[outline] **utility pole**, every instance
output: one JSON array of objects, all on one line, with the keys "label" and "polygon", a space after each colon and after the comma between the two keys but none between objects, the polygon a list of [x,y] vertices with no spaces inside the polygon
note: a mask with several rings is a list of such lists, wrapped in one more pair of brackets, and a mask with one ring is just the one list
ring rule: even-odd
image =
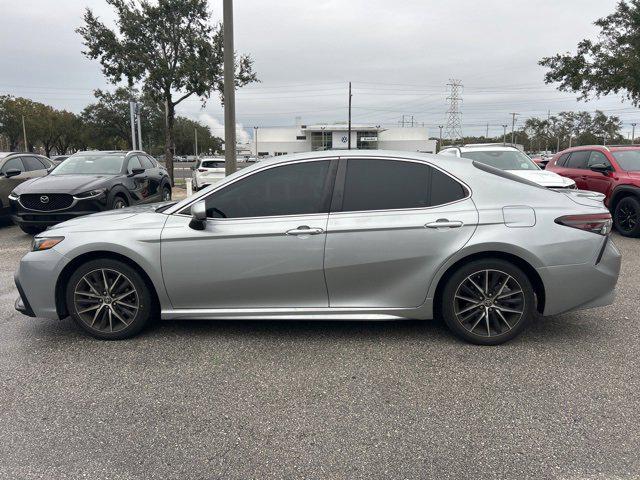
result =
[{"label": "utility pole", "polygon": [[503,145],[506,145],[506,130],[508,125],[507,124],[503,124]]},{"label": "utility pole", "polygon": [[24,147],[24,151],[27,152],[28,150],[28,144],[26,132],[25,122],[24,115],[22,115],[22,125],[23,129]]},{"label": "utility pole", "polygon": [[635,128],[637,124],[637,123],[633,122],[635,123],[631,123],[632,127],[632,134],[631,143],[634,144],[635,144]]},{"label": "utility pole", "polygon": [[237,171],[236,158],[236,129],[235,106],[235,81],[234,77],[235,73],[234,54],[233,23],[233,0],[223,0],[223,31],[224,91],[225,135],[225,172],[227,176]]},{"label": "utility pole", "polygon": [[195,139],[194,148],[194,154],[197,161],[198,153],[198,133],[197,128],[194,128]]},{"label": "utility pole", "polygon": [[511,144],[514,145],[515,143],[514,133],[515,129],[515,122],[516,116],[519,114],[515,113],[511,113],[512,117],[512,125],[511,140]]},{"label": "utility pole", "polygon": [[411,127],[414,127],[414,115],[412,115],[411,118]]},{"label": "utility pole", "polygon": [[489,136],[489,123],[487,123],[486,128],[486,134],[485,138],[487,138],[488,140]]},{"label": "utility pole", "polygon": [[348,149],[351,150],[351,131],[352,127],[351,123],[352,109],[352,95],[351,82],[349,82],[349,88],[348,109]]},{"label": "utility pole", "polygon": [[258,152],[258,126],[254,126],[254,133],[255,151],[256,161],[257,161],[259,157]]},{"label": "utility pole", "polygon": [[136,104],[133,100],[129,102],[130,108],[130,118],[131,126],[132,146],[132,150],[137,150],[136,134],[135,123],[135,114]]},{"label": "utility pole", "polygon": [[142,139],[143,139],[141,131],[141,106],[140,104],[136,102],[136,113],[137,119],[138,141],[138,148],[139,150],[143,150],[143,144]]},{"label": "utility pole", "polygon": [[442,148],[442,134],[444,126],[443,125],[439,125],[438,127],[439,129],[439,141],[438,150],[439,152]]}]

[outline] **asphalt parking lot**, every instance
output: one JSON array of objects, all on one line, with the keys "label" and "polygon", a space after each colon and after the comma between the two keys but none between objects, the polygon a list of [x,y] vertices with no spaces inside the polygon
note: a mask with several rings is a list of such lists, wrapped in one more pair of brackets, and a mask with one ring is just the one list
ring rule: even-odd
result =
[{"label": "asphalt parking lot", "polygon": [[540,319],[518,339],[501,347],[476,347],[456,341],[439,322],[161,322],[134,340],[107,343],[86,337],[70,322],[26,318],[12,309],[16,293],[12,277],[21,256],[28,250],[30,238],[7,223],[0,226],[0,478],[216,479],[279,478],[335,479],[376,478],[526,478],[611,479],[640,477],[640,337],[639,320],[640,241],[614,237],[625,258],[616,303],[609,307]]}]

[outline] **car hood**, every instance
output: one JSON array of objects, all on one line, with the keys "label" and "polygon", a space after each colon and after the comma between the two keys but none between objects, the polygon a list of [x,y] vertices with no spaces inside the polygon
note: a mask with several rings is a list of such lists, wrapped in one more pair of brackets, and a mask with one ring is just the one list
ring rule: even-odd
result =
[{"label": "car hood", "polygon": [[84,192],[103,187],[107,181],[116,177],[116,175],[78,175],[70,174],[68,175],[49,175],[28,180],[22,183],[14,190],[16,194],[37,193],[35,194],[46,193],[64,193],[75,194]]},{"label": "car hood", "polygon": [[561,176],[553,172],[544,170],[507,170],[508,172],[520,177],[538,184],[545,187],[566,188],[575,184],[574,180]]},{"label": "car hood", "polygon": [[161,229],[169,216],[156,211],[161,207],[172,202],[164,202],[162,203],[138,205],[131,207],[101,212],[80,217],[60,223],[49,228],[41,236],[47,236],[53,234],[63,234],[66,232],[94,232],[99,234],[100,231],[154,229]]}]

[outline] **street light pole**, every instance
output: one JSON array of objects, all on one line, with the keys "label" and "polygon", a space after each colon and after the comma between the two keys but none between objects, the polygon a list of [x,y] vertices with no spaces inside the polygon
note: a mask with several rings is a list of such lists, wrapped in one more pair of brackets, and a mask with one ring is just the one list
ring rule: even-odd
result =
[{"label": "street light pole", "polygon": [[23,130],[24,146],[24,151],[27,152],[28,150],[28,144],[26,132],[25,122],[24,115],[22,115],[22,126]]},{"label": "street light pole", "polygon": [[348,149],[351,150],[351,121],[352,101],[352,97],[351,82],[349,82],[349,89],[348,110]]},{"label": "street light pole", "polygon": [[631,143],[634,144],[635,144],[635,128],[637,124],[637,123],[633,122],[635,123],[631,123],[632,127],[632,136]]},{"label": "street light pole", "polygon": [[136,102],[136,114],[137,120],[138,142],[138,148],[139,150],[143,150],[143,146],[141,128],[141,106],[140,104]]},{"label": "street light pole", "polygon": [[438,151],[442,150],[442,133],[444,126],[442,125],[440,125],[438,126],[439,130],[439,146]]},{"label": "street light pole", "polygon": [[224,78],[224,102],[225,124],[225,174],[229,175],[235,172],[237,168],[236,163],[236,130],[235,107],[235,75],[234,52],[233,29],[233,0],[223,0],[223,22]]},{"label": "street light pole", "polygon": [[254,135],[255,149],[255,153],[256,161],[257,161],[259,156],[258,153],[258,126],[254,126]]},{"label": "street light pole", "polygon": [[503,145],[506,145],[506,130],[508,125],[507,124],[503,124]]},{"label": "street light pole", "polygon": [[135,102],[131,101],[129,102],[130,108],[130,118],[131,126],[132,146],[132,150],[137,150],[136,136],[135,121]]}]

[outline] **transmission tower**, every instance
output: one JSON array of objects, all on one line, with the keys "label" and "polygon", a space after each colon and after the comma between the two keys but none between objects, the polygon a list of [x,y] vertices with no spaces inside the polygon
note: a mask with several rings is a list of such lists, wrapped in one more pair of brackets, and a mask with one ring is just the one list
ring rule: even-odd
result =
[{"label": "transmission tower", "polygon": [[456,79],[450,79],[447,85],[449,88],[449,95],[447,99],[449,102],[449,108],[447,112],[447,120],[445,132],[445,137],[452,141],[456,139],[463,140],[462,125],[460,106],[462,102],[461,93],[462,93],[463,85],[461,81]]}]

